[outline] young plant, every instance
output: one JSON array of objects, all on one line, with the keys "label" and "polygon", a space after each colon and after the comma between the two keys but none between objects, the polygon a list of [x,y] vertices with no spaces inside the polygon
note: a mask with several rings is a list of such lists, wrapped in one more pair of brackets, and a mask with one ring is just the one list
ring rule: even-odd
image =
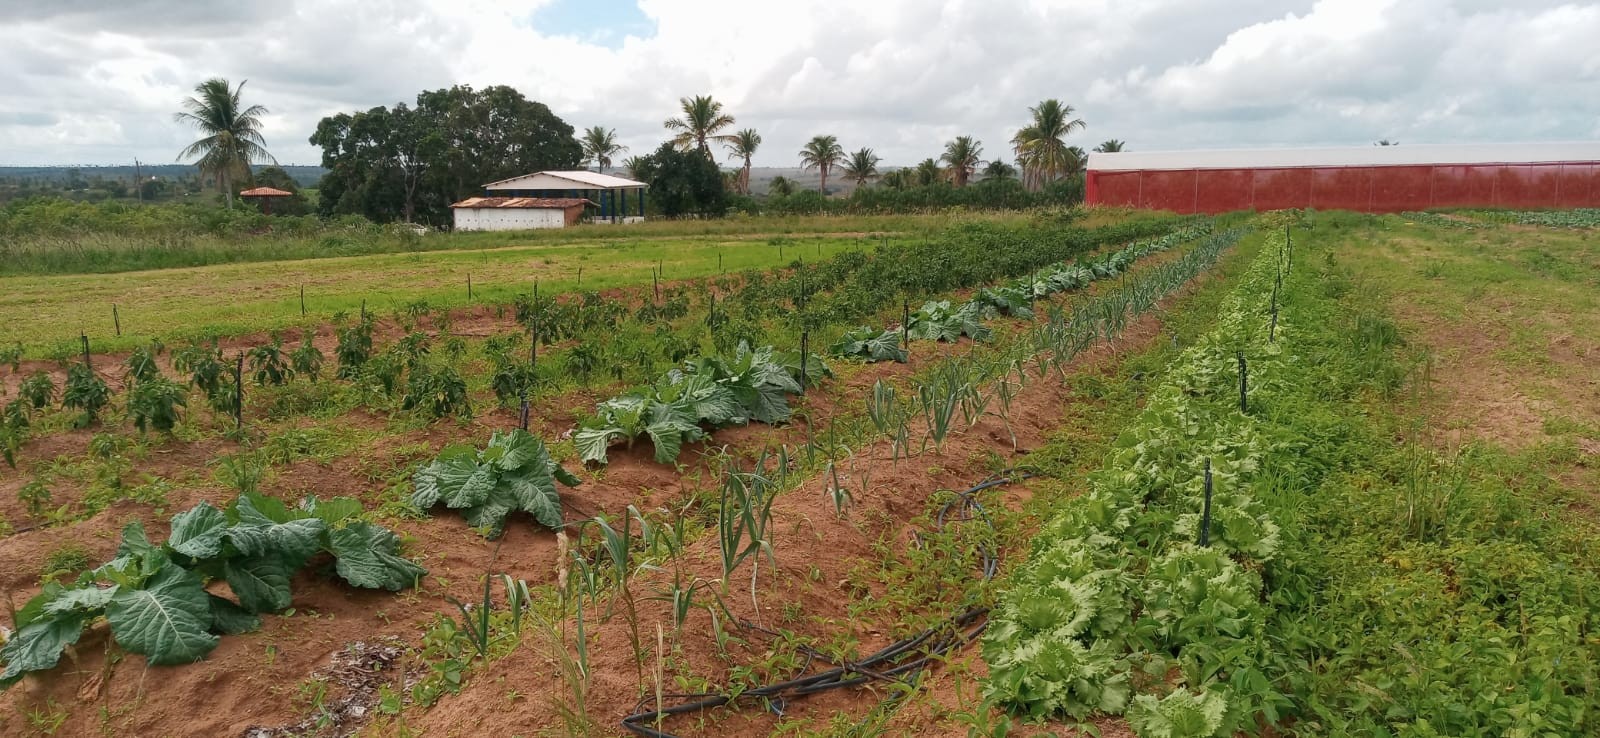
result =
[{"label": "young plant", "polygon": [[406,391],[402,398],[402,409],[418,411],[426,417],[433,419],[442,418],[452,414],[462,417],[471,416],[471,405],[465,382],[453,367],[445,366],[430,370],[426,365],[411,365]]},{"label": "young plant", "polygon": [[575,488],[581,481],[553,460],[543,442],[526,431],[515,429],[507,433],[495,432],[482,452],[467,446],[446,447],[435,460],[424,466],[414,475],[414,492],[410,502],[424,511],[442,502],[449,508],[461,510],[470,525],[486,531],[489,538],[497,538],[503,533],[506,517],[516,509],[530,513],[540,525],[559,530],[565,522],[556,483]]},{"label": "young plant", "polygon": [[291,353],[290,357],[292,369],[294,373],[307,377],[313,382],[318,381],[324,362],[324,355],[313,343],[313,332],[307,329],[304,333],[301,345]]},{"label": "young plant", "polygon": [[41,370],[30,375],[21,382],[18,388],[18,396],[25,400],[35,410],[42,409],[50,403],[55,394],[55,385],[49,374]]},{"label": "young plant", "polygon": [[100,411],[108,405],[110,400],[110,391],[108,386],[92,369],[88,364],[79,363],[71,366],[68,371],[68,376],[62,398],[63,407],[80,410],[84,413],[74,422],[75,427],[86,427],[97,422]]},{"label": "young plant", "polygon": [[373,346],[373,322],[371,316],[363,315],[360,321],[352,326],[339,328],[337,332],[338,340],[335,353],[338,364],[336,375],[339,379],[354,380],[360,378],[363,367],[371,357]]},{"label": "young plant", "polygon": [[270,385],[279,386],[285,384],[292,378],[294,371],[287,363],[283,354],[281,336],[274,335],[271,343],[251,348],[247,354],[251,371],[255,382],[259,385]]},{"label": "young plant", "polygon": [[186,406],[187,387],[157,374],[134,383],[128,394],[128,412],[133,417],[136,428],[142,433],[151,428],[163,432],[171,432],[179,420],[178,408]]}]

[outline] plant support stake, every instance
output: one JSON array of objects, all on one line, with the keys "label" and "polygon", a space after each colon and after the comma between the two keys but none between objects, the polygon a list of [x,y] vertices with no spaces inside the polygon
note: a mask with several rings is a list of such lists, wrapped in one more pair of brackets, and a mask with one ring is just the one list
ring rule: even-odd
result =
[{"label": "plant support stake", "polygon": [[469,271],[466,276],[467,292],[467,298],[470,303],[473,299],[473,293],[471,276]]},{"label": "plant support stake", "polygon": [[235,394],[234,413],[236,424],[236,431],[242,430],[242,407],[243,387],[242,376],[244,361],[244,354],[241,350],[237,357],[234,376],[235,380]]},{"label": "plant support stake", "polygon": [[1213,480],[1211,462],[1209,457],[1205,459],[1204,472],[1204,498],[1201,523],[1197,542],[1200,547],[1209,547],[1209,531],[1211,523],[1211,514],[1213,490]]},{"label": "plant support stake", "polygon": [[115,334],[117,337],[121,337],[119,312],[117,306],[114,302],[113,307],[113,315]]},{"label": "plant support stake", "polygon": [[805,389],[808,385],[807,363],[809,343],[809,331],[803,331],[800,344],[800,384],[802,389]]},{"label": "plant support stake", "polygon": [[[305,299],[305,289],[303,283],[299,287],[299,298],[302,317],[307,316],[307,311]],[[469,294],[470,292],[470,286],[469,288]]]},{"label": "plant support stake", "polygon": [[92,365],[90,357],[90,350],[89,341],[85,333],[80,333],[84,361],[86,367],[92,369]]},{"label": "plant support stake", "polygon": [[1248,372],[1246,360],[1243,351],[1239,351],[1237,354],[1240,387],[1239,404],[1241,413],[1247,413],[1247,381]]},{"label": "plant support stake", "polygon": [[903,301],[902,336],[902,345],[909,346],[909,301]]}]

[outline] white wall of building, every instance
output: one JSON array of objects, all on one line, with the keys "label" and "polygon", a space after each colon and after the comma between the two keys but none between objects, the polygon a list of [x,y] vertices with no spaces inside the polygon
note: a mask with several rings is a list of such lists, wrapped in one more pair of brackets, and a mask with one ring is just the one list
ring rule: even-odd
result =
[{"label": "white wall of building", "polygon": [[473,208],[459,207],[453,209],[455,229],[463,231],[499,231],[556,228],[563,228],[565,223],[564,211],[558,208]]}]

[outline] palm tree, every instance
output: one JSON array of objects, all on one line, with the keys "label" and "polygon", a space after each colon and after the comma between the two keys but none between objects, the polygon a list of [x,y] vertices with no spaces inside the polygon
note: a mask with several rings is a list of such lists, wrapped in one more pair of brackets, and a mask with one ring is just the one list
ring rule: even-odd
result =
[{"label": "palm tree", "polygon": [[737,191],[743,194],[750,194],[749,182],[751,167],[751,159],[762,143],[762,139],[755,129],[747,128],[735,133],[726,145],[730,153],[736,158],[742,159],[743,164],[739,174]]},{"label": "palm tree", "polygon": [[672,140],[674,144],[683,149],[695,148],[710,159],[709,141],[727,143],[735,137],[718,132],[735,124],[734,117],[722,112],[723,105],[709,96],[698,96],[691,98],[679,98],[683,117],[669,119],[664,122],[664,127],[677,133]]},{"label": "palm tree", "polygon": [[1075,146],[1068,146],[1065,151],[1066,171],[1067,175],[1074,175],[1083,173],[1086,169],[1087,163],[1087,153],[1081,147]]},{"label": "palm tree", "polygon": [[919,163],[912,172],[911,181],[918,186],[930,186],[941,180],[942,170],[936,159],[928,158]]},{"label": "palm tree", "polygon": [[831,135],[819,135],[812,138],[800,152],[802,168],[807,169],[817,169],[821,176],[819,190],[825,197],[827,194],[826,183],[829,172],[844,159],[845,154],[836,137]]},{"label": "palm tree", "polygon": [[629,175],[635,179],[639,179],[643,170],[647,167],[646,157],[640,156],[630,156],[622,161],[622,168],[628,171]]},{"label": "palm tree", "polygon": [[1013,137],[1012,142],[1019,161],[1022,165],[1025,184],[1035,188],[1066,175],[1069,169],[1068,152],[1064,137],[1087,126],[1083,121],[1072,117],[1075,109],[1055,99],[1047,99],[1029,109],[1033,121]]},{"label": "palm tree", "polygon": [[911,170],[904,168],[900,168],[888,172],[880,177],[880,183],[885,187],[898,190],[907,188],[911,183]]},{"label": "palm tree", "polygon": [[1122,140],[1114,139],[1109,139],[1096,146],[1092,151],[1100,153],[1114,153],[1123,151],[1125,144]]},{"label": "palm tree", "polygon": [[877,165],[882,161],[870,148],[863,148],[850,155],[844,166],[844,176],[854,181],[858,187],[864,186],[867,181],[878,177]]},{"label": "palm tree", "polygon": [[945,151],[940,160],[948,166],[949,177],[956,187],[964,187],[981,162],[982,144],[970,136],[959,136],[946,145]]},{"label": "palm tree", "polygon": [[795,188],[793,182],[784,176],[779,175],[773,178],[769,184],[768,195],[779,195],[784,196],[793,195]]},{"label": "palm tree", "polygon": [[614,129],[607,129],[597,125],[585,130],[581,136],[580,141],[586,162],[592,161],[596,163],[600,173],[604,173],[606,168],[612,164],[612,157],[626,151],[627,147],[621,145],[616,142],[616,134]]},{"label": "palm tree", "polygon": [[198,168],[202,174],[214,177],[225,195],[228,208],[233,204],[233,184],[236,174],[248,176],[250,165],[257,160],[277,162],[264,147],[265,141],[260,131],[261,117],[269,111],[261,105],[242,106],[241,93],[247,79],[234,88],[223,78],[212,78],[196,86],[195,97],[186,98],[181,105],[187,110],[175,114],[175,121],[193,124],[205,136],[182,150],[178,156],[178,161],[198,156]]},{"label": "palm tree", "polygon": [[1016,176],[1016,168],[1002,160],[996,160],[992,161],[984,168],[983,173],[985,179],[1009,179]]}]

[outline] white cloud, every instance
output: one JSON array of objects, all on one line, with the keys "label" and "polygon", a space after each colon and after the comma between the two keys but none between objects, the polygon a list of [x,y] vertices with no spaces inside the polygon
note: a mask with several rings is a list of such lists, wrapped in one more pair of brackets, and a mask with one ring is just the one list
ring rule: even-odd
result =
[{"label": "white cloud", "polygon": [[1073,141],[1086,147],[1106,138],[1123,138],[1134,148],[1360,143],[1387,137],[1405,142],[1584,138],[1599,135],[1600,6],[1524,0],[1304,0],[1167,0],[813,0],[639,0],[655,34],[614,38],[600,16],[592,29],[544,31],[529,24],[536,10],[558,0],[511,3],[501,0],[290,0],[274,4],[209,4],[201,11],[176,0],[0,6],[0,164],[99,163],[169,160],[191,136],[170,117],[192,85],[211,75],[250,80],[246,95],[273,110],[266,122],[270,147],[284,162],[315,163],[320,153],[305,141],[322,115],[413,100],[417,92],[456,83],[513,85],[578,126],[613,126],[633,153],[646,153],[665,138],[661,126],[683,95],[712,94],[767,140],[757,164],[787,167],[811,134],[834,133],[848,149],[871,145],[892,165],[938,155],[944,141],[964,133],[979,137],[988,156],[1010,158],[1008,139],[1037,100],[1056,96],[1076,106],[1090,127]]}]

